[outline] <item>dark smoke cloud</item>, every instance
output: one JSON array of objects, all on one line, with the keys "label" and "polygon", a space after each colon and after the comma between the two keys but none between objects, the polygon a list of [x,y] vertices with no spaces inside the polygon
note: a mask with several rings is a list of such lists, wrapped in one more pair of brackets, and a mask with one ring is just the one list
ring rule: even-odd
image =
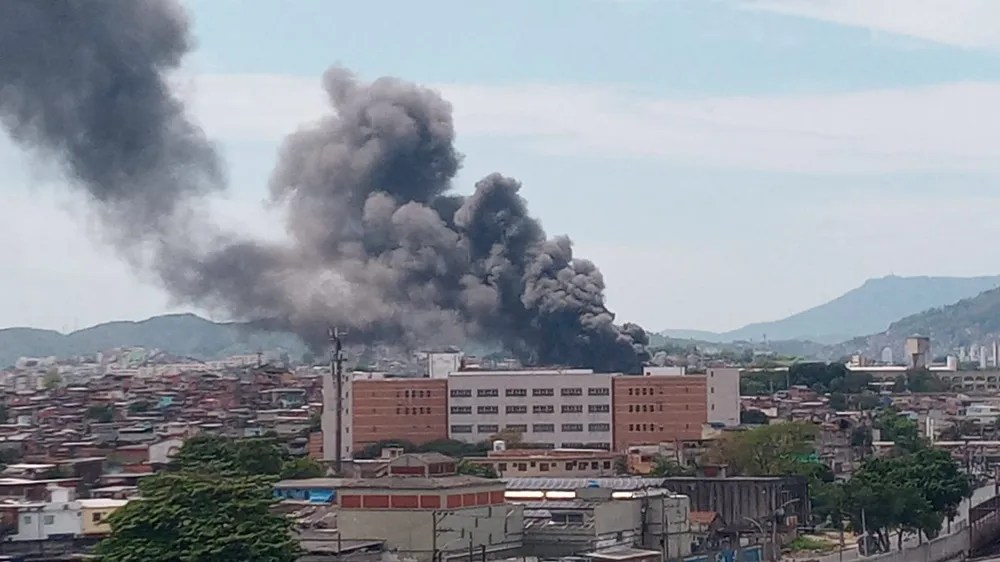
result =
[{"label": "dark smoke cloud", "polygon": [[525,362],[636,371],[645,359],[646,334],[636,325],[618,326],[604,304],[604,279],[592,262],[574,257],[568,238],[548,239],[539,222],[529,215],[517,181],[495,173],[481,180],[468,198],[450,192],[462,160],[455,148],[451,106],[434,91],[388,77],[365,84],[343,69],[332,68],[322,81],[333,112],[319,123],[292,134],[285,142],[270,185],[273,200],[288,209],[288,243],[267,245],[214,229],[206,217],[198,217],[199,197],[223,184],[215,152],[168,89],[164,75],[177,66],[190,44],[182,11],[173,2],[132,0],[78,1],[8,0],[0,5],[0,115],[15,141],[57,156],[70,176],[90,194],[117,244],[131,256],[141,254],[174,298],[244,319],[267,319],[271,325],[291,329],[319,347],[330,324],[348,327],[357,338],[415,346],[432,342],[457,342],[466,337],[499,340]]}]

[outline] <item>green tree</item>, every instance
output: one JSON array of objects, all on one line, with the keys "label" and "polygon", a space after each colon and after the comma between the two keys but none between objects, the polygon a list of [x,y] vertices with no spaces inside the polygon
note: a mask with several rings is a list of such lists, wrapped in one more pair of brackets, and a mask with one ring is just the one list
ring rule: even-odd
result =
[{"label": "green tree", "polygon": [[273,501],[270,479],[263,477],[233,476],[188,472],[162,474],[143,480],[140,486],[142,497],[117,510],[109,519],[112,533],[97,546],[97,554],[102,562],[293,562],[299,555],[298,544],[291,534],[291,520],[270,510]]},{"label": "green tree", "polygon": [[114,420],[114,410],[113,406],[109,404],[103,405],[95,405],[88,407],[84,414],[86,418],[99,423],[108,423]]},{"label": "green tree", "polygon": [[797,473],[801,459],[815,453],[814,442],[820,430],[814,423],[790,422],[780,424],[763,426],[748,430],[731,433],[715,441],[708,457],[714,462],[727,465],[731,473],[749,476],[782,475]]},{"label": "green tree", "polygon": [[324,476],[326,472],[323,466],[318,462],[308,457],[301,457],[287,460],[283,463],[280,474],[282,479],[297,479],[318,478]]},{"label": "green tree", "polygon": [[896,449],[905,452],[912,452],[927,445],[920,435],[919,427],[916,422],[905,416],[900,415],[894,408],[887,408],[880,412],[875,421],[875,427],[880,430],[882,441],[892,441]]},{"label": "green tree", "polygon": [[829,397],[829,407],[836,411],[844,411],[848,409],[848,404],[847,395],[841,392],[832,392]]},{"label": "green tree", "polygon": [[42,379],[42,385],[45,390],[52,390],[62,385],[63,379],[58,370],[53,368],[46,372]]},{"label": "green tree", "polygon": [[693,475],[693,471],[678,464],[674,459],[671,459],[658,455],[654,458],[654,464],[649,476],[654,477],[664,477],[687,476]]},{"label": "green tree", "polygon": [[171,461],[172,470],[226,474],[259,475],[279,475],[283,467],[283,460],[281,450],[276,441],[268,438],[234,439],[206,434],[201,434],[185,441],[181,448]]},{"label": "green tree", "polygon": [[477,476],[485,478],[499,478],[499,475],[493,467],[489,465],[483,465],[474,463],[464,459],[459,461],[456,468],[458,473],[468,475]]},{"label": "green tree", "polygon": [[949,391],[949,385],[936,376],[926,368],[921,369],[912,369],[907,371],[906,378],[906,386],[908,391],[920,393],[937,393]]},{"label": "green tree", "polygon": [[130,403],[128,406],[128,410],[130,414],[136,414],[148,412],[152,405],[149,401],[145,400],[140,400]]},{"label": "green tree", "polygon": [[871,459],[865,462],[848,483],[848,505],[853,524],[860,525],[863,512],[869,529],[873,530],[883,548],[888,549],[890,532],[896,531],[897,547],[901,547],[903,534],[907,532],[921,533],[929,538],[937,537],[945,519],[952,520],[958,515],[958,506],[971,491],[971,482],[947,451],[926,447],[919,447],[910,451],[898,449],[893,456]]},{"label": "green tree", "polygon": [[743,425],[765,425],[769,423],[769,418],[763,411],[755,409],[748,410],[742,410],[740,413],[740,423]]}]

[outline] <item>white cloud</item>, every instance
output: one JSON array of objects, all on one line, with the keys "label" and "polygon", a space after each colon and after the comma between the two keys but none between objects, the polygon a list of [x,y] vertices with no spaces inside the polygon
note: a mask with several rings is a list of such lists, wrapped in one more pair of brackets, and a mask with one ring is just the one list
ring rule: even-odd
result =
[{"label": "white cloud", "polygon": [[750,8],[864,28],[972,49],[1000,49],[1000,2],[993,0],[742,0],[741,4]]},{"label": "white cloud", "polygon": [[[1000,113],[992,110],[1000,94],[1000,84],[969,82],[913,88],[864,91],[850,93],[783,96],[683,98],[648,97],[612,87],[531,84],[504,86],[449,84],[436,86],[455,107],[456,126],[460,136],[502,136],[541,152],[589,156],[654,158],[686,165],[769,171],[823,173],[868,173],[929,171],[1000,172]],[[302,124],[328,112],[317,80],[277,75],[202,75],[192,78],[183,90],[210,134],[226,139],[275,141]]]}]

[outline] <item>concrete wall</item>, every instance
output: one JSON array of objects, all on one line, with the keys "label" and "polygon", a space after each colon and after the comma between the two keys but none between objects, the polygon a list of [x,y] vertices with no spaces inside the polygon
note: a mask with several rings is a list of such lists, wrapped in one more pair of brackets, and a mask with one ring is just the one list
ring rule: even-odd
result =
[{"label": "concrete wall", "polygon": [[722,478],[671,477],[664,479],[664,486],[672,491],[689,497],[691,509],[697,511],[715,511],[719,513],[727,525],[735,525],[753,529],[754,525],[744,519],[749,517],[763,524],[779,506],[793,499],[798,500],[785,506],[786,515],[797,516],[800,521],[807,521],[809,517],[808,483],[803,477],[744,477]]},{"label": "concrete wall", "polygon": [[707,374],[708,380],[708,422],[713,423],[720,423],[728,427],[734,427],[740,425],[740,370],[736,368],[717,368],[708,370]]},{"label": "concrete wall", "polygon": [[449,554],[466,555],[471,544],[478,557],[481,546],[486,546],[489,553],[520,548],[523,525],[523,509],[519,506],[509,504],[500,506],[488,506],[437,511],[429,510],[390,510],[360,509],[340,510],[337,515],[337,524],[343,538],[349,540],[385,540],[388,547],[394,549],[402,557],[413,557],[421,561],[430,560],[434,544],[434,516],[438,519],[438,529],[436,545],[446,559]]},{"label": "concrete wall", "polygon": [[[527,442],[551,444],[556,447],[602,446],[610,449],[613,442],[611,405],[611,385],[612,375],[574,372],[468,372],[454,373],[448,378],[449,400],[449,438],[469,442],[479,442],[510,426],[524,426],[523,440]],[[551,413],[542,413],[538,408],[551,408]],[[547,425],[552,425],[552,431],[541,430]],[[565,408],[573,408],[580,411],[568,412]],[[523,407],[523,412],[510,410]]]}]

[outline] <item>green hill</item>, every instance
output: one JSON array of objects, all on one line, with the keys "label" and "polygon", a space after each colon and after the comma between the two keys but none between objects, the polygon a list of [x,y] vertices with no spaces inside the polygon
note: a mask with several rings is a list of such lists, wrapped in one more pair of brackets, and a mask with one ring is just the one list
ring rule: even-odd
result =
[{"label": "green hill", "polygon": [[66,334],[54,331],[29,328],[12,328],[0,330],[0,366],[11,365],[20,357],[29,356],[37,357],[54,356],[63,358],[94,353],[118,347],[139,347],[160,349],[173,354],[201,359],[214,359],[236,354],[252,353],[264,350],[284,350],[297,359],[307,348],[297,336],[287,333],[261,331],[239,323],[216,323],[192,314],[161,315],[139,322],[126,321],[106,323]]}]

